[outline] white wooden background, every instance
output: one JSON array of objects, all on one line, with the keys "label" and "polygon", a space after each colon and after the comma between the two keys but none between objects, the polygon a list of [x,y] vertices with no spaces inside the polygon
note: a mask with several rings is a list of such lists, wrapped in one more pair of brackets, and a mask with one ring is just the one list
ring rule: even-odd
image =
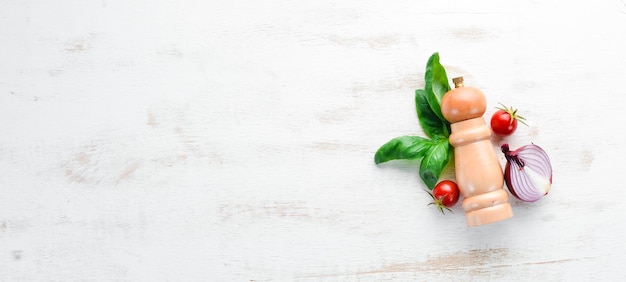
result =
[{"label": "white wooden background", "polygon": [[[75,1],[1,1],[0,6],[0,281],[482,281],[617,281],[626,278],[626,186],[623,180],[626,148],[618,136],[624,132],[624,85],[626,70],[626,1],[136,1],[109,0]],[[494,139],[494,149],[506,141],[514,148],[533,142],[546,150],[553,161],[554,181],[550,195],[533,204],[511,198],[515,216],[509,221],[468,229],[459,204],[445,217],[432,207],[417,174],[416,162],[393,162],[376,166],[372,160],[377,147],[399,135],[422,135],[413,104],[414,89],[422,87],[426,60],[438,51],[450,78],[461,75],[488,96],[488,118],[500,102],[519,108],[530,124],[506,140]]]}]

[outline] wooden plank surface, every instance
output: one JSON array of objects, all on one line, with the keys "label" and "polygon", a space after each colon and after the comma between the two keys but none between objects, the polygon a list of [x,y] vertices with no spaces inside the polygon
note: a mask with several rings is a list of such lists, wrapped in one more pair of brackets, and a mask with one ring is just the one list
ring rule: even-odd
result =
[{"label": "wooden plank surface", "polygon": [[[626,150],[617,137],[623,130],[623,78],[626,71],[626,4],[622,1],[341,1],[0,1],[0,281],[436,281],[617,281],[626,278],[625,186],[622,180],[621,160]],[[494,139],[494,149],[505,141],[515,148],[532,142],[546,149],[552,160],[555,180],[549,195],[534,204],[512,199],[514,219],[476,228],[466,228],[461,207],[444,216],[431,206],[414,162],[394,162],[376,166],[372,160],[377,147],[399,135],[422,135],[413,106],[414,89],[422,88],[426,59],[437,51],[450,77],[464,76],[467,84],[483,89],[488,98],[487,118],[500,102],[519,108],[530,124],[508,139]]]}]

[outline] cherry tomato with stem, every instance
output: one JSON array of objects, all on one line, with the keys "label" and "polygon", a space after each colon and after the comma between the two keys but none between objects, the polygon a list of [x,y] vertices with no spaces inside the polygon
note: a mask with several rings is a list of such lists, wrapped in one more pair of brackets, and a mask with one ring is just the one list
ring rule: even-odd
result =
[{"label": "cherry tomato with stem", "polygon": [[492,115],[490,122],[491,127],[493,132],[497,135],[503,137],[509,136],[515,132],[518,126],[518,121],[525,125],[527,125],[525,122],[525,118],[517,114],[517,109],[513,109],[512,107],[507,107],[501,104],[503,107],[497,107],[498,110]]},{"label": "cherry tomato with stem", "polygon": [[455,205],[458,201],[460,197],[460,191],[456,183],[450,180],[444,180],[435,185],[435,186],[431,193],[429,193],[433,200],[429,205],[436,205],[437,209],[441,212],[445,214],[443,209],[445,209],[451,212],[453,211],[449,208]]}]

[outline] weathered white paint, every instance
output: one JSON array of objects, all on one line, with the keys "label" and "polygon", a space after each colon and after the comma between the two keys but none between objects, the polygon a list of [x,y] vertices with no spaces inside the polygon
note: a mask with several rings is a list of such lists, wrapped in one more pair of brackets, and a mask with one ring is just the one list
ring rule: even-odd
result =
[{"label": "weathered white paint", "polygon": [[[20,1],[0,0],[0,281],[431,281],[435,280],[474,281],[617,281],[626,277],[625,187],[620,164],[626,148],[615,136],[623,129],[623,77],[626,72],[626,6],[623,1],[340,1]],[[479,88],[488,96],[487,118],[500,102],[517,107],[530,124],[506,140],[494,139],[494,150],[507,141],[513,149],[532,142],[544,148],[552,159],[555,180],[549,195],[534,204],[511,199],[515,216],[508,221],[477,228],[466,228],[460,204],[445,217],[432,207],[416,172],[417,162],[372,163],[376,148],[395,136],[421,133],[413,104],[414,89],[423,87],[425,61],[437,50],[450,77],[464,75],[465,83]]]}]

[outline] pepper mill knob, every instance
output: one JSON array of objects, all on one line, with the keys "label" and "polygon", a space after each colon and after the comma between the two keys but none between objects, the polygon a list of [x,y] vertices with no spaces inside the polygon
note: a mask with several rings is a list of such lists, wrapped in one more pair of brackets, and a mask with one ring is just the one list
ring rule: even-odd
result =
[{"label": "pepper mill knob", "polygon": [[464,86],[463,83],[464,80],[463,77],[455,77],[454,79],[453,77],[453,82],[455,86],[455,88],[461,87]]},{"label": "pepper mill knob", "polygon": [[508,193],[503,189],[504,181],[503,172],[490,139],[491,135],[491,130],[486,124],[482,117],[486,109],[486,99],[483,93],[477,88],[463,85],[463,77],[453,78],[455,88],[447,92],[442,98],[441,109],[444,118],[451,123],[451,133],[449,137],[450,144],[454,147],[455,161],[455,173],[458,186],[464,198],[462,204],[465,211],[466,222],[468,226],[477,226],[503,220],[513,216],[512,210],[508,200]]}]

